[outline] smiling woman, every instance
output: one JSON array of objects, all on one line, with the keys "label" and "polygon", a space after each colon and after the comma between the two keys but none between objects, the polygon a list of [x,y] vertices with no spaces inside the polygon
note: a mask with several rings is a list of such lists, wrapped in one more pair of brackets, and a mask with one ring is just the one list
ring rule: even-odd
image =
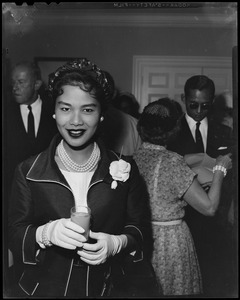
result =
[{"label": "smiling woman", "polygon": [[[19,268],[19,285],[22,291],[12,296],[27,294],[36,297],[91,297],[108,296],[114,293],[115,283],[113,274],[121,274],[121,264],[130,253],[134,253],[134,260],[142,260],[143,242],[145,225],[143,221],[147,203],[146,191],[135,162],[132,158],[121,156],[120,164],[124,179],[112,175],[110,166],[118,160],[119,155],[107,149],[100,139],[98,133],[99,124],[103,121],[105,111],[114,91],[114,81],[108,79],[105,72],[84,57],[66,63],[49,76],[49,91],[55,102],[55,118],[59,133],[52,141],[48,149],[38,155],[23,162],[16,171],[16,179],[13,185],[9,223],[10,248],[14,256],[14,262]],[[70,210],[75,205],[87,205],[91,211],[91,224],[88,242],[84,236],[84,229],[70,219]],[[121,183],[113,188],[111,183],[116,180]],[[149,293],[152,286],[149,282]]]},{"label": "smiling woman", "polygon": [[[89,94],[82,90],[78,87],[68,85],[62,86],[62,94],[57,97],[55,108],[56,121],[58,129],[60,133],[64,139],[66,144],[65,147],[85,147],[86,142],[96,133],[100,119],[101,113],[101,108],[99,102]],[[75,159],[77,160],[78,154]]]}]

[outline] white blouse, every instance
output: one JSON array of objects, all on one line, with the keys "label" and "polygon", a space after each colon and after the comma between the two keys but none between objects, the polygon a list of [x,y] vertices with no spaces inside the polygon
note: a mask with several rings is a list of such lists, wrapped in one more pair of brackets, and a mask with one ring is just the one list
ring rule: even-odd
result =
[{"label": "white blouse", "polygon": [[89,185],[94,172],[95,171],[80,173],[82,172],[71,172],[60,169],[60,170],[66,179],[72,189],[75,201],[75,205],[87,205],[87,194]]},{"label": "white blouse", "polygon": [[[95,170],[88,172],[81,173],[79,172],[69,172],[62,169],[60,169],[60,170],[66,179],[70,186],[72,190],[74,197],[75,201],[75,205],[87,205],[87,194],[89,185],[92,177]],[[45,247],[42,241],[42,234],[45,224],[43,225],[38,227],[36,231],[36,240],[38,244],[39,244],[41,248],[45,248]],[[36,254],[37,256],[40,250],[37,250]]]}]

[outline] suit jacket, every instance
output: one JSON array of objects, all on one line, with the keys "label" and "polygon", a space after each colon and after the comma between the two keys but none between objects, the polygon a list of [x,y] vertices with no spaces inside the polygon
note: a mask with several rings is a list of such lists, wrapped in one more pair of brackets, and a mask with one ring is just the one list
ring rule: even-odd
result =
[{"label": "suit jacket", "polygon": [[[225,125],[218,123],[214,122],[211,118],[208,118],[208,125],[207,142],[206,153],[211,157],[215,158],[219,155],[223,155],[232,151],[235,143],[233,137],[231,128]],[[180,122],[180,131],[175,141],[171,142],[168,146],[168,150],[174,151],[183,156],[186,154],[197,153],[196,144],[190,129],[186,120],[185,115],[182,115]],[[217,150],[221,147],[227,147],[227,149]]]},{"label": "suit jacket", "polygon": [[4,167],[8,189],[11,184],[14,170],[17,164],[31,156],[41,152],[47,148],[54,135],[57,133],[57,129],[55,121],[52,116],[54,112],[53,105],[51,101],[46,98],[42,98],[42,107],[40,121],[37,135],[34,142],[30,140],[26,131],[24,125],[22,118],[20,109],[20,105],[13,101],[9,106],[6,111],[5,118],[5,126],[4,133],[5,137],[4,142],[4,149],[5,147],[4,156],[5,156],[4,160],[5,164]]}]

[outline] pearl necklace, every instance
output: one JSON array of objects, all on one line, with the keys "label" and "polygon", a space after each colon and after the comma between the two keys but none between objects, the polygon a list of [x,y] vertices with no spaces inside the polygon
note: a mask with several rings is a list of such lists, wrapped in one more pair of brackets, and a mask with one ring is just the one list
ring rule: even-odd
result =
[{"label": "pearl necklace", "polygon": [[87,162],[81,165],[80,165],[76,163],[70,158],[65,149],[63,145],[63,139],[58,146],[57,149],[58,155],[62,163],[66,169],[67,171],[72,172],[72,171],[79,172],[89,172],[93,170],[96,166],[100,158],[100,150],[96,142],[94,142],[94,148],[91,155],[87,161]]}]

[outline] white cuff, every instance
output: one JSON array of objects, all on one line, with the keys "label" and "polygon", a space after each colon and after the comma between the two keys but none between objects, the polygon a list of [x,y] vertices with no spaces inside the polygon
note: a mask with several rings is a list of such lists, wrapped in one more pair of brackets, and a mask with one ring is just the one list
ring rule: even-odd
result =
[{"label": "white cuff", "polygon": [[50,220],[49,222],[45,224],[42,232],[42,243],[43,243],[45,247],[51,247],[52,245],[51,241],[50,240],[49,233],[48,229],[51,224],[52,226],[52,221]]},{"label": "white cuff", "polygon": [[43,226],[39,226],[36,231],[36,241],[39,245],[40,247],[44,249],[46,248],[42,241],[42,232],[45,225],[41,225]]}]

